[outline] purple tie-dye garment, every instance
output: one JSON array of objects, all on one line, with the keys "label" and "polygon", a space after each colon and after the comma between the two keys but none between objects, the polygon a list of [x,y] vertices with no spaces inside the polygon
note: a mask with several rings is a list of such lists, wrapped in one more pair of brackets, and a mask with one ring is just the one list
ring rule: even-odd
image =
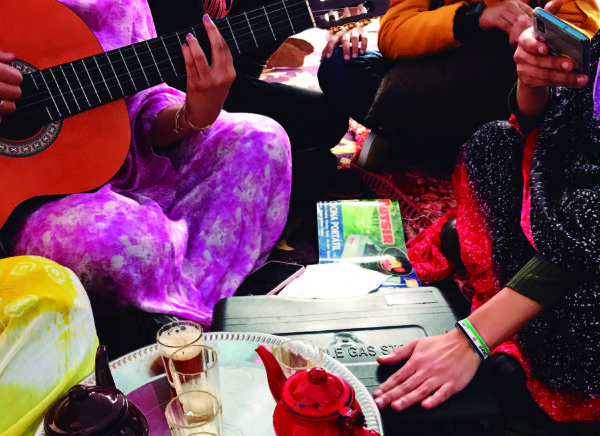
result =
[{"label": "purple tie-dye garment", "polygon": [[[165,85],[160,85],[126,98],[133,129],[133,140],[126,162],[110,183],[93,193],[74,194],[45,204],[28,216],[18,234],[13,254],[34,254],[47,257],[74,270],[81,279],[97,312],[107,314],[124,307],[137,308],[147,311],[174,314],[209,325],[214,304],[221,298],[232,295],[247,273],[265,260],[280,234],[286,221],[291,180],[291,164],[288,140],[284,130],[272,120],[256,115],[222,113],[211,129],[191,137],[160,155],[152,150],[148,132],[156,114],[165,107],[185,100],[184,94]],[[146,0],[61,0],[86,22],[106,51],[156,36]]]}]

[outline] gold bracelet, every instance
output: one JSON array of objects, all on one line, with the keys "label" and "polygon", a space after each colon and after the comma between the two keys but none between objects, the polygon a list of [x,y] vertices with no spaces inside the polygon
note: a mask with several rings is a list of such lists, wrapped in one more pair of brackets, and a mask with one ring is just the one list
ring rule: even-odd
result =
[{"label": "gold bracelet", "polygon": [[214,122],[213,122],[201,127],[198,127],[191,123],[188,118],[186,110],[184,108],[184,119],[186,123],[190,128],[196,132],[202,132],[208,130],[209,128],[213,126]]},{"label": "gold bracelet", "polygon": [[198,133],[208,130],[209,128],[213,126],[214,122],[209,124],[205,126],[199,127],[196,126],[190,122],[187,116],[186,105],[182,104],[175,114],[175,126],[173,130],[174,133],[179,134],[183,131],[183,129],[181,122],[182,115],[185,122],[190,129]]},{"label": "gold bracelet", "polygon": [[364,27],[366,26],[374,20],[372,19],[364,19],[356,22],[352,22],[337,26],[331,27],[329,30],[330,34],[334,35],[340,32],[344,31],[348,31],[354,28],[359,27]]},{"label": "gold bracelet", "polygon": [[179,134],[182,132],[182,126],[180,121],[181,115],[185,110],[185,104],[180,106],[175,115],[175,125],[173,131],[174,133]]}]

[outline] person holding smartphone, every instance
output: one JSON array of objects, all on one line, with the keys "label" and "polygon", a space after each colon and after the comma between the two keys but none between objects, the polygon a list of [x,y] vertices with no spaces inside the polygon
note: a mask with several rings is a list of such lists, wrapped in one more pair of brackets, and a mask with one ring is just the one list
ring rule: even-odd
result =
[{"label": "person holding smartphone", "polygon": [[[378,40],[379,51],[371,51],[347,61],[339,48],[321,62],[318,74],[320,86],[326,96],[338,103],[338,109],[372,130],[361,150],[357,163],[367,169],[376,169],[390,160],[385,156],[392,146],[402,150],[402,160],[411,158],[429,164],[433,162],[451,170],[460,147],[476,129],[488,121],[508,118],[506,96],[517,78],[513,57],[518,37],[523,30],[531,25],[532,9],[545,4],[543,0],[476,1],[472,0],[392,0],[389,9],[381,19]],[[599,28],[600,12],[595,0],[564,0],[559,17],[576,26],[590,38]]]},{"label": "person holding smartphone", "polygon": [[[425,408],[435,407],[465,387],[485,359],[498,369],[504,386],[513,389],[510,401],[523,413],[540,413],[540,409],[556,421],[600,424],[600,375],[597,366],[600,356],[600,165],[600,80],[597,75],[600,52],[600,34],[593,37],[591,77],[573,71],[574,64],[571,59],[549,54],[549,46],[537,39],[531,26],[520,35],[515,55],[518,79],[509,99],[513,116],[510,120],[487,123],[462,147],[454,175],[457,198],[456,229],[460,243],[463,289],[472,291],[472,313],[452,330],[441,336],[420,338],[379,359],[380,364],[406,363],[373,393],[378,406],[402,410],[418,403]],[[455,268],[435,245],[435,237],[454,214],[440,220],[410,243],[409,255],[420,278],[426,282],[441,280]],[[556,13],[560,7],[560,0],[545,5],[548,12]],[[525,407],[533,399],[538,406]]]}]

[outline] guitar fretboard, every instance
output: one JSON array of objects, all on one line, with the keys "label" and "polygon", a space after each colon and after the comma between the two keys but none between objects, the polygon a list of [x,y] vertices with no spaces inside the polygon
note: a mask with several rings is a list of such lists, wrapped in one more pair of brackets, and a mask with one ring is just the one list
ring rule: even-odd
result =
[{"label": "guitar fretboard", "polygon": [[[200,25],[174,33],[34,72],[24,75],[21,98],[17,102],[17,109],[13,118],[20,119],[32,116],[45,123],[62,119],[116,100],[139,91],[186,75],[185,64],[181,49],[187,34],[192,33],[206,52],[210,47],[204,26]],[[305,0],[281,0],[274,3],[233,16],[218,20],[216,24],[234,56],[274,42],[282,42],[289,36],[314,26]]]}]

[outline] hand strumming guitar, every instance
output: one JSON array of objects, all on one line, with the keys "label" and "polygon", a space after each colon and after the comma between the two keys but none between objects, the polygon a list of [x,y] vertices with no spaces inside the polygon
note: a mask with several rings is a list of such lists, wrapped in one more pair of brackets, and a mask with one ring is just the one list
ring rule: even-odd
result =
[{"label": "hand strumming guitar", "polygon": [[235,70],[233,64],[232,56],[224,39],[217,28],[208,15],[204,15],[203,22],[211,45],[211,66],[206,57],[196,38],[192,34],[187,34],[187,41],[182,48],[186,66],[187,80],[187,96],[185,106],[174,105],[165,109],[159,113],[150,133],[153,145],[157,147],[165,146],[180,140],[184,137],[207,129],[214,123],[222,109],[223,104],[235,77]]},{"label": "hand strumming guitar", "polygon": [[14,58],[14,54],[0,51],[0,122],[1,122],[3,114],[15,111],[15,100],[21,96],[20,84],[22,83],[23,78],[20,72],[15,68],[11,64]]}]

